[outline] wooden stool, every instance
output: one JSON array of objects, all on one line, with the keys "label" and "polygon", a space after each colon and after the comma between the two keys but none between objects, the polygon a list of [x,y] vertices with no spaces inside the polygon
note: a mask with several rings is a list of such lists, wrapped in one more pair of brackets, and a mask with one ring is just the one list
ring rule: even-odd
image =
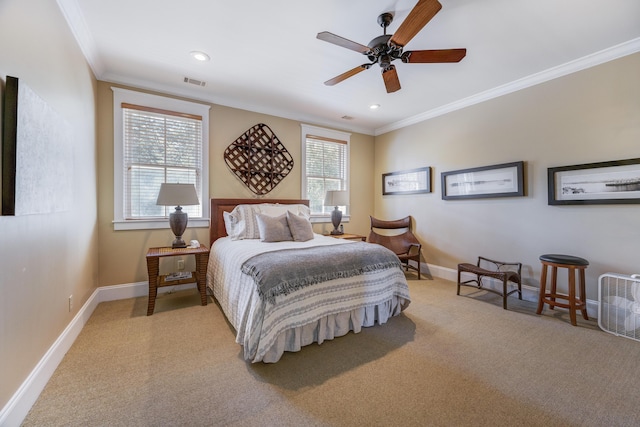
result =
[{"label": "wooden stool", "polygon": [[[585,270],[589,264],[587,260],[579,257],[567,255],[555,254],[546,254],[539,257],[542,264],[542,270],[540,282],[540,292],[537,310],[537,314],[541,314],[543,309],[544,303],[548,304],[552,310],[557,306],[569,309],[571,323],[576,327],[576,311],[580,310],[584,319],[589,320],[586,309],[585,274]],[[568,295],[562,294],[558,294],[556,289],[558,268],[568,268]],[[552,266],[551,287],[551,292],[546,292],[547,267]],[[580,280],[579,299],[576,295],[575,270],[579,270],[580,276]],[[556,298],[568,301],[566,303],[556,302]]]}]

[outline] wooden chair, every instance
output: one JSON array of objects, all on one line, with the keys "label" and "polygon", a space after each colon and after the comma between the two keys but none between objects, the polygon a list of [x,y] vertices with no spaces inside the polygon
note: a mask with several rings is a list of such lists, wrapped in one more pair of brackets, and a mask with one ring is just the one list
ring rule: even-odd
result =
[{"label": "wooden chair", "polygon": [[[421,244],[411,231],[411,217],[408,216],[402,219],[389,221],[377,219],[370,215],[371,229],[367,242],[379,244],[389,249],[394,252],[405,266],[406,272],[410,268],[414,270],[418,273],[418,279],[421,279],[420,268]],[[386,230],[393,230],[406,229],[406,231],[400,234],[379,234],[373,229]],[[417,267],[409,263],[410,260],[417,262]]]}]

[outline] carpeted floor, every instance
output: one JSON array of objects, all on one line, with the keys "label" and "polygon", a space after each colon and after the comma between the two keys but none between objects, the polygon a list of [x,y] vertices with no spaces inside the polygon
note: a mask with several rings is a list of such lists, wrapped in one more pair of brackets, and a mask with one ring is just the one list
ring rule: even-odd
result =
[{"label": "carpeted floor", "polygon": [[580,320],[577,328],[570,325],[567,311],[546,309],[541,317],[535,314],[535,303],[509,298],[509,310],[502,309],[499,295],[463,290],[467,296],[456,296],[455,283],[437,279],[409,282],[413,302],[403,315],[377,326],[318,345],[313,344],[296,353],[288,353],[276,364],[252,364],[244,362],[232,330],[215,302],[203,308],[194,289],[159,296],[154,316],[146,317],[146,297],[100,304],[24,421],[23,426],[452,426],[639,426],[640,343],[602,332],[595,321]]}]

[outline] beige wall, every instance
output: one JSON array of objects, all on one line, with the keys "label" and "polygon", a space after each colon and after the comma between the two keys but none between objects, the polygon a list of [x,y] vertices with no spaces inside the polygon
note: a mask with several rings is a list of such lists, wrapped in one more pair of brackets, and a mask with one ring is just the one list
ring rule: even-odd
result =
[{"label": "beige wall", "polygon": [[[627,273],[640,272],[637,244],[640,231],[640,205],[551,207],[546,203],[546,171],[547,167],[640,157],[640,53],[378,137],[353,133],[351,149],[351,222],[344,225],[347,232],[368,234],[368,214],[391,218],[413,214],[418,235],[425,245],[424,256],[429,263],[453,269],[459,261],[472,261],[479,255],[524,261],[526,282],[537,287],[540,253],[561,252],[587,257],[592,263],[588,270],[589,298],[595,299],[596,276],[607,271]],[[72,159],[64,167],[73,168],[73,209],[63,213],[0,218],[0,341],[0,408],[4,406],[97,286],[147,281],[144,255],[148,247],[166,245],[172,238],[170,230],[113,231],[113,139],[112,94],[109,83],[95,81],[55,2],[41,0],[1,0],[0,5],[0,78],[18,76],[69,122],[75,133]],[[268,196],[283,198],[300,198],[300,122],[212,104],[210,119],[210,197],[249,197],[253,196],[228,170],[222,158],[223,149],[248,128],[261,121],[271,127],[297,161],[293,172]],[[440,197],[440,172],[518,160],[526,161],[527,197],[488,200],[442,201]],[[381,197],[381,173],[422,166],[433,166],[433,194]],[[208,242],[208,229],[190,228],[185,238]],[[68,295],[74,295],[74,310],[68,311]],[[316,231],[330,230],[329,226],[316,225]]]},{"label": "beige wall", "polygon": [[[377,137],[375,153],[375,213],[389,219],[411,214],[415,220],[417,233],[424,246],[423,254],[428,263],[453,269],[461,262],[475,262],[478,254],[504,260],[516,260],[525,263],[524,273],[528,284],[538,286],[540,270],[539,255],[546,253],[564,253],[584,257],[591,263],[587,271],[588,298],[597,300],[597,278],[605,272],[640,273],[638,243],[640,239],[640,205],[547,206],[547,168],[640,157],[640,54],[636,54]],[[445,201],[441,199],[441,172],[516,161],[525,161],[526,197]],[[430,165],[433,169],[433,193],[413,196],[383,196],[378,178],[382,173]]]},{"label": "beige wall", "polygon": [[[71,168],[73,180],[72,210],[64,212],[13,217],[0,216],[0,349],[0,409],[4,406],[89,297],[98,283],[96,214],[96,163],[95,118],[96,82],[55,2],[46,0],[2,0],[0,4],[0,78],[3,90],[6,75],[18,77],[69,123],[74,132],[72,144],[73,157],[59,168]],[[74,296],[74,307],[70,313],[68,307],[68,295]]]},{"label": "beige wall", "polygon": [[[98,82],[98,106],[99,176],[98,215],[100,246],[100,286],[147,281],[145,253],[149,247],[168,245],[173,239],[170,229],[153,230],[113,231],[113,108],[112,83]],[[251,127],[260,122],[268,125],[294,158],[294,170],[266,197],[277,198],[301,198],[301,123],[292,120],[211,104],[210,116],[209,173],[209,197],[251,198],[256,196],[230,172],[224,161],[223,155],[225,148]],[[373,212],[373,195],[371,183],[373,179],[373,137],[360,134],[351,134],[351,204],[352,219],[345,227],[345,231],[364,234],[368,231],[368,215]],[[189,227],[184,240],[197,239],[209,245],[208,228]],[[175,259],[167,259],[160,268],[166,270],[175,269]],[[321,232],[333,229],[318,223],[314,230]],[[192,258],[186,261],[192,263]]]}]

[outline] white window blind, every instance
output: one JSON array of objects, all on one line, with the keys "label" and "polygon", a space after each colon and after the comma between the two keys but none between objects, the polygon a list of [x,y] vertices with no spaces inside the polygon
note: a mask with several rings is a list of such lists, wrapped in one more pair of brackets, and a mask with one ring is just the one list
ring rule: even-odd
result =
[{"label": "white window blind", "polygon": [[[333,135],[333,131],[326,136],[321,128],[306,129],[315,133],[305,133],[303,141],[304,147],[303,151],[304,155],[303,164],[304,168],[303,179],[303,198],[309,199],[311,212],[314,215],[329,215],[334,208],[333,206],[323,206],[326,192],[332,190],[348,190],[348,167],[349,163],[348,159],[349,147],[348,134]],[[348,206],[340,208],[348,215]]]},{"label": "white window blind", "polygon": [[114,127],[114,230],[155,229],[168,227],[167,217],[174,207],[157,206],[156,202],[161,183],[194,183],[200,202],[200,206],[183,206],[184,211],[189,213],[189,227],[205,227],[209,226],[208,175],[208,135],[210,106],[178,99],[113,87]]},{"label": "white window blind", "polygon": [[[123,171],[124,191],[124,219],[139,219],[165,217],[175,208],[155,205],[161,183],[190,183],[195,185],[199,200],[202,200],[202,117],[130,104],[122,103],[124,139]],[[200,205],[182,207],[192,217],[202,217],[202,210]]]}]

